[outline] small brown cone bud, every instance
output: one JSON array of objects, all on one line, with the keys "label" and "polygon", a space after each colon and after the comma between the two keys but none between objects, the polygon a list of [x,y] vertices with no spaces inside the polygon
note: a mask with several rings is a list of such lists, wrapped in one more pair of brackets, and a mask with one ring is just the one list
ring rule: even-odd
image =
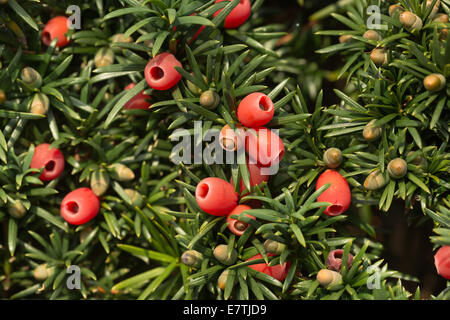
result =
[{"label": "small brown cone bud", "polygon": [[132,205],[140,208],[144,204],[144,200],[141,194],[135,190],[133,189],[124,189],[124,192],[127,194],[131,201]]},{"label": "small brown cone bud", "polygon": [[45,280],[53,274],[54,270],[53,266],[52,268],[47,267],[47,264],[41,264],[36,267],[33,272],[33,275],[36,280],[41,281]]},{"label": "small brown cone bud", "polygon": [[100,169],[102,170],[98,170],[94,171],[91,175],[90,184],[91,189],[96,195],[100,197],[101,196],[106,192],[109,186],[110,180],[110,178],[106,170]]},{"label": "small brown cone bud", "polygon": [[19,219],[25,216],[27,210],[24,206],[20,200],[15,200],[14,203],[9,203],[7,207],[8,213],[13,217]]},{"label": "small brown cone bud", "polygon": [[282,243],[272,240],[269,239],[264,242],[264,246],[267,252],[270,253],[278,255],[282,253],[286,248],[286,245]]},{"label": "small brown cone bud", "polygon": [[424,78],[423,83],[426,90],[429,91],[434,92],[442,90],[445,87],[446,83],[446,78],[441,74],[434,73],[429,75]]},{"label": "small brown cone bud", "polygon": [[39,93],[35,94],[31,102],[30,107],[30,112],[33,114],[42,115],[46,115],[49,109],[50,102],[48,96],[43,93]]},{"label": "small brown cone bud", "polygon": [[377,67],[381,66],[387,63],[388,57],[386,51],[383,49],[376,48],[372,50],[370,54],[370,58]]},{"label": "small brown cone bud", "polygon": [[363,137],[368,141],[373,141],[377,139],[381,136],[381,131],[382,133],[381,127],[377,126],[374,125],[376,119],[372,120],[367,124],[363,130]]},{"label": "small brown cone bud", "polygon": [[443,13],[440,13],[436,15],[433,20],[435,22],[448,23],[449,21],[449,17],[448,15]]},{"label": "small brown cone bud", "polygon": [[386,182],[384,177],[380,170],[378,169],[371,173],[367,176],[364,182],[364,188],[368,190],[376,190],[384,186]]},{"label": "small brown cone bud", "polygon": [[111,49],[103,48],[99,50],[98,50],[94,58],[94,62],[96,67],[99,68],[111,65],[114,61],[114,53]]},{"label": "small brown cone bud", "polygon": [[1,89],[0,90],[0,105],[2,105],[6,100],[6,96],[5,92]]},{"label": "small brown cone bud", "polygon": [[214,109],[219,105],[220,99],[219,95],[214,91],[210,90],[207,90],[202,93],[200,97],[200,104],[204,107],[208,109]]},{"label": "small brown cone bud", "polygon": [[132,37],[130,36],[129,36],[126,38],[125,38],[123,33],[119,33],[112,36],[111,40],[113,43],[117,42],[121,42],[130,43],[134,41]]},{"label": "small brown cone bud", "polygon": [[38,71],[37,72],[34,68],[28,67],[26,67],[22,69],[21,73],[21,77],[22,81],[26,83],[29,86],[33,88],[39,88],[42,84],[42,78]]},{"label": "small brown cone bud", "polygon": [[221,290],[224,290],[225,288],[228,276],[229,270],[227,269],[222,272],[218,279],[218,285]]},{"label": "small brown cone bud", "polygon": [[389,8],[389,14],[391,17],[395,17],[397,15],[401,14],[404,10],[404,8],[399,5],[395,4],[396,5],[391,5]]},{"label": "small brown cone bud", "polygon": [[203,255],[199,252],[195,250],[189,250],[187,251],[186,251],[182,254],[181,259],[182,263],[188,266],[193,267],[195,268],[200,266],[203,259]]},{"label": "small brown cone bud", "polygon": [[[411,161],[412,164],[417,166],[421,169],[423,170],[427,168],[428,164],[428,163],[426,159],[423,155],[419,155]],[[413,151],[409,151],[406,156],[408,157],[409,155],[413,153]]]},{"label": "small brown cone bud", "polygon": [[352,39],[353,41],[352,35],[341,35],[339,38],[339,42],[342,43],[346,43],[351,41]]},{"label": "small brown cone bud", "polygon": [[402,24],[408,31],[413,32],[422,28],[423,24],[421,18],[409,11],[405,11],[400,14],[399,19],[399,20]]},{"label": "small brown cone bud", "polygon": [[391,177],[395,179],[399,179],[404,177],[406,175],[407,171],[407,164],[405,160],[400,158],[395,158],[388,163],[388,165],[387,169],[390,176]]},{"label": "small brown cone bud", "polygon": [[233,248],[229,256],[228,255],[227,251],[229,246],[225,245],[219,245],[214,249],[213,254],[214,256],[217,260],[226,265],[231,265],[235,263],[237,259],[237,251]]},{"label": "small brown cone bud", "polygon": [[342,153],[340,149],[332,147],[326,150],[323,157],[323,160],[328,167],[331,168],[336,168],[341,164],[343,159],[342,157]]},{"label": "small brown cone bud", "polygon": [[[439,9],[440,5],[440,0],[437,0],[435,3],[435,4],[430,13],[429,17],[431,18],[435,17]],[[427,0],[426,5],[427,10],[432,4],[434,0]]]},{"label": "small brown cone bud", "polygon": [[373,30],[368,30],[363,34],[363,38],[368,39],[366,40],[371,40],[378,41],[382,40],[382,36],[377,32]]},{"label": "small brown cone bud", "polygon": [[124,165],[119,163],[115,164],[114,164],[110,167],[113,169],[112,173],[112,177],[116,180],[123,182],[126,182],[131,181],[135,178],[135,174],[134,173],[131,169]]},{"label": "small brown cone bud", "polygon": [[342,278],[341,274],[335,271],[330,270],[326,269],[321,269],[318,273],[316,278],[320,285],[327,288],[342,283]]}]

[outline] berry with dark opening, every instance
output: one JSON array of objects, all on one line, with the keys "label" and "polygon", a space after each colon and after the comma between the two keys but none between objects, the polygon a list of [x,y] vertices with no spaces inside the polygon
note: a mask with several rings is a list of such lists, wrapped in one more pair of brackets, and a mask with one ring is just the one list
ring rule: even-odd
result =
[{"label": "berry with dark opening", "polygon": [[62,47],[66,46],[69,42],[68,38],[65,36],[69,29],[68,26],[68,18],[64,16],[58,16],[49,20],[45,26],[42,32],[41,39],[45,45],[49,46],[52,41],[57,37],[56,47]]},{"label": "berry with dark opening", "polygon": [[351,201],[351,194],[349,186],[346,180],[342,176],[339,172],[331,169],[326,169],[319,177],[316,184],[316,190],[324,185],[329,183],[331,184],[325,191],[321,193],[317,199],[318,202],[328,202],[333,204],[326,208],[324,212],[326,215],[333,216],[339,215],[345,212],[349,208]]},{"label": "berry with dark opening", "polygon": [[255,128],[260,127],[266,124],[273,118],[274,112],[274,105],[271,99],[266,95],[262,93],[256,92],[248,95],[241,101],[238,107],[237,111],[237,115],[238,119],[243,125],[248,127]]},{"label": "berry with dark opening", "polygon": [[237,206],[238,196],[234,189],[234,186],[230,183],[222,179],[214,177],[209,177],[200,181],[197,186],[195,194],[196,200],[200,208],[207,213],[216,216],[225,216]]},{"label": "berry with dark opening", "polygon": [[[250,0],[241,0],[239,4],[231,11],[225,19],[224,23],[224,27],[227,29],[237,28],[247,21],[251,13],[251,5]],[[218,15],[223,9],[221,9],[214,13],[214,17]],[[221,2],[226,0],[216,0],[215,3]]]},{"label": "berry with dark opening", "polygon": [[181,68],[182,65],[176,58],[173,54],[166,52],[157,55],[149,61],[145,68],[144,72],[146,81],[148,85],[152,88],[156,90],[167,90],[175,86],[180,81],[182,77],[180,73],[175,69],[176,66]]},{"label": "berry with dark opening", "polygon": [[98,198],[90,188],[79,188],[72,191],[66,195],[62,201],[60,208],[60,212],[62,217],[69,223],[75,225],[79,225],[84,224],[91,220],[98,214],[100,207],[100,202]]},{"label": "berry with dark opening", "polygon": [[[336,249],[331,251],[330,251],[327,257],[326,262],[328,269],[336,271],[340,271],[342,264],[342,259],[344,251],[343,249]],[[348,268],[350,268],[352,264],[353,260],[353,255],[349,253],[347,259],[347,264]]]},{"label": "berry with dark opening", "polygon": [[[238,236],[242,236],[249,226],[249,224],[247,223],[231,217],[231,215],[238,215],[242,213],[243,211],[252,209],[250,206],[246,205],[239,205],[229,213],[227,217],[227,226],[230,231],[234,234]],[[256,220],[257,219],[253,216],[248,214],[245,214],[246,217]]]},{"label": "berry with dark opening", "polygon": [[60,176],[63,171],[65,166],[65,162],[64,157],[62,153],[59,149],[55,148],[50,148],[50,144],[45,143],[39,145],[36,147],[30,164],[30,168],[34,168],[39,169],[44,168],[39,178],[43,181],[49,181],[54,179]]},{"label": "berry with dark opening", "polygon": [[245,132],[241,125],[236,124],[236,129],[232,129],[227,123],[221,130],[219,136],[219,142],[222,148],[227,151],[236,151],[240,149],[244,146],[245,140]]}]

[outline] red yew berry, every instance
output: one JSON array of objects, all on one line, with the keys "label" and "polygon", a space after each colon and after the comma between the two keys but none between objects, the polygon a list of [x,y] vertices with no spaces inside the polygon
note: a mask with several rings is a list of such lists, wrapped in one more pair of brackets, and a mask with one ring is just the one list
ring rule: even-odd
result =
[{"label": "red yew berry", "polygon": [[[262,174],[262,168],[256,164],[250,163],[249,162],[247,158],[247,166],[249,174],[250,182],[250,187],[253,187],[259,185],[264,182],[268,181],[270,176]],[[244,183],[243,179],[241,177],[240,184],[240,189],[241,193],[243,193],[242,196],[248,195],[249,193],[250,192],[245,193],[242,192],[248,191],[245,186]]]},{"label": "red yew berry", "polygon": [[265,167],[275,165],[279,163],[282,159],[285,151],[283,142],[276,133],[264,127],[247,130],[245,148],[248,153],[250,158],[254,161],[260,166]]},{"label": "red yew berry", "polygon": [[438,274],[447,279],[450,280],[450,246],[442,246],[437,252],[434,257],[435,266]]},{"label": "red yew berry", "polygon": [[238,198],[237,194],[234,189],[234,186],[228,182],[222,179],[214,177],[210,177],[202,180],[197,185],[195,194],[197,203],[202,210],[209,214],[216,216],[222,216],[226,215],[230,212],[237,206]]},{"label": "red yew berry", "polygon": [[234,151],[238,150],[242,148],[245,142],[245,132],[243,128],[239,125],[237,125],[235,130],[231,128],[227,123],[221,130],[219,136],[219,142],[222,148],[227,151]]},{"label": "red yew berry", "polygon": [[151,59],[146,66],[144,72],[146,81],[150,87],[156,90],[167,90],[171,88],[177,84],[181,80],[182,76],[175,68],[175,66],[182,67],[182,65],[176,58],[173,54],[166,52],[158,55]]},{"label": "red yew berry", "polygon": [[65,36],[69,29],[68,24],[68,18],[64,16],[58,16],[49,20],[45,26],[42,32],[41,39],[45,45],[49,46],[52,41],[56,38],[58,38],[56,45],[58,47],[62,47],[66,46],[69,42],[68,38]]},{"label": "red yew berry", "polygon": [[[246,210],[250,210],[252,209],[250,206],[246,205],[239,205],[233,209],[228,215],[227,217],[228,229],[234,234],[238,236],[242,236],[249,226],[248,223],[243,222],[234,218],[231,218],[231,215],[238,215],[242,212]],[[257,219],[255,217],[248,214],[245,214],[245,216],[255,220]]]},{"label": "red yew berry", "polygon": [[[269,267],[267,263],[248,265],[248,267],[260,272],[264,273],[280,281],[283,281],[286,277],[290,267],[290,262],[286,262],[282,265],[278,264],[274,266]],[[258,254],[254,256],[246,260],[246,261],[250,261],[263,258],[261,254]],[[274,256],[274,254],[269,253],[267,254],[270,258],[270,256]]]},{"label": "red yew berry", "polygon": [[62,201],[60,209],[61,216],[69,223],[75,225],[80,225],[86,223],[92,219],[98,214],[100,207],[100,202],[98,198],[90,188],[81,188],[74,190],[67,194]]},{"label": "red yew berry", "polygon": [[43,181],[49,181],[54,179],[60,176],[64,169],[65,163],[64,157],[62,153],[59,149],[55,148],[50,148],[50,144],[45,143],[39,145],[36,147],[30,164],[30,168],[40,169],[44,166],[44,169],[39,177]]},{"label": "red yew berry", "polygon": [[350,189],[346,180],[337,172],[337,171],[330,169],[326,169],[319,177],[316,184],[316,190],[328,183],[332,184],[317,198],[317,202],[329,202],[333,204],[326,208],[324,212],[326,215],[333,216],[339,215],[346,211],[350,205],[351,201],[351,194]]},{"label": "red yew berry", "polygon": [[255,128],[260,127],[266,124],[273,118],[274,112],[274,106],[272,100],[266,95],[262,93],[256,92],[248,95],[241,101],[238,107],[237,111],[237,115],[238,119],[243,125],[248,127]]},{"label": "red yew berry", "polygon": [[[225,19],[224,26],[225,28],[229,29],[236,28],[242,25],[249,17],[251,13],[251,5],[250,0],[241,0],[239,4],[233,9]],[[214,12],[214,17],[218,15],[223,9],[218,10],[215,14]],[[221,2],[226,0],[216,0],[215,3]]]},{"label": "red yew berry", "polygon": [[[345,251],[341,249],[337,249],[329,252],[329,253],[326,260],[326,264],[329,270],[340,271],[342,263],[342,257],[344,252]],[[353,260],[353,256],[349,252],[348,256],[347,261],[348,268],[350,268],[352,264]]]},{"label": "red yew berry", "polygon": [[[124,106],[124,109],[130,110],[131,109],[148,109],[151,104],[147,101],[151,99],[152,98],[148,95],[144,94],[143,90],[129,100]],[[130,83],[129,85],[124,88],[124,90],[128,90],[133,88],[136,84],[134,83]]]}]

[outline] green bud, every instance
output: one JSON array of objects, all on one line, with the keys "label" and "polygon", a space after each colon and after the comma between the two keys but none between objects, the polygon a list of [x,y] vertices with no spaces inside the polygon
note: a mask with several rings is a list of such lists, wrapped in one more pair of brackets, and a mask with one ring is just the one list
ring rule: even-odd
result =
[{"label": "green bud", "polygon": [[323,160],[328,167],[331,168],[336,168],[341,164],[343,159],[342,157],[342,153],[340,149],[332,147],[326,150],[323,157]]},{"label": "green bud", "polygon": [[112,169],[112,175],[113,179],[123,182],[126,182],[131,181],[135,178],[135,174],[134,173],[131,169],[124,165],[119,163],[116,163],[109,167]]},{"label": "green bud", "polygon": [[130,199],[133,206],[136,206],[140,208],[144,204],[144,200],[141,194],[135,190],[133,189],[124,189],[124,191],[128,196]]},{"label": "green bud", "polygon": [[47,95],[43,93],[39,93],[35,94],[31,102],[30,107],[30,112],[33,114],[43,115],[47,114],[47,113],[49,109],[50,103],[49,99]]},{"label": "green bud", "polygon": [[264,242],[264,246],[267,252],[278,255],[282,253],[286,248],[286,245],[282,243],[272,240],[269,239]]},{"label": "green bud", "polygon": [[0,105],[4,103],[6,100],[6,96],[5,92],[1,89],[0,90]]},{"label": "green bud", "polygon": [[[198,96],[202,94],[203,90],[196,85],[188,80],[187,82],[187,86],[190,91],[195,95]],[[203,78],[205,81],[205,83],[207,79],[204,75]]]},{"label": "green bud", "polygon": [[106,170],[97,170],[91,173],[90,186],[92,191],[98,196],[100,196],[104,194],[107,190],[109,186],[110,180],[110,178]]},{"label": "green bud", "polygon": [[25,216],[27,210],[24,206],[20,200],[16,200],[12,203],[8,203],[7,209],[9,214],[13,217],[19,219]]},{"label": "green bud", "polygon": [[376,169],[376,170],[369,174],[366,178],[364,182],[364,188],[368,190],[376,190],[384,186],[386,182],[386,181],[383,175],[379,169]]},{"label": "green bud", "polygon": [[[412,164],[417,166],[421,168],[420,169],[424,170],[427,168],[428,164],[427,160],[426,159],[423,155],[424,154],[421,154],[419,155],[411,161]],[[406,156],[408,157],[409,155],[413,153],[413,151],[409,151]]]},{"label": "green bud", "polygon": [[381,131],[382,133],[381,127],[377,126],[374,125],[376,119],[372,120],[367,124],[363,130],[363,137],[368,141],[373,141],[377,139],[381,136]]},{"label": "green bud", "polygon": [[94,62],[96,67],[98,68],[111,65],[114,61],[114,53],[111,49],[105,48],[101,48],[103,49],[98,50],[94,58]]},{"label": "green bud", "polygon": [[24,83],[33,88],[37,88],[41,87],[42,83],[42,78],[38,71],[37,72],[34,68],[28,67],[26,67],[22,69],[21,74],[21,78]]},{"label": "green bud", "polygon": [[400,158],[395,158],[388,163],[388,165],[387,169],[390,176],[391,177],[395,179],[399,179],[404,177],[406,175],[407,171],[407,164],[405,160]]},{"label": "green bud", "polygon": [[200,266],[203,259],[203,255],[199,252],[195,250],[190,250],[186,251],[182,254],[181,259],[182,263],[190,267],[198,267]]},{"label": "green bud", "polygon": [[200,97],[200,104],[204,107],[208,109],[214,109],[219,105],[220,99],[219,95],[214,91],[210,90],[207,90],[202,93]]},{"label": "green bud", "polygon": [[52,275],[54,271],[54,267],[49,268],[48,266],[47,268],[47,264],[40,264],[34,269],[33,274],[34,278],[39,281],[41,281],[45,280],[51,276],[53,276]]},{"label": "green bud", "polygon": [[326,269],[321,269],[318,273],[316,277],[316,278],[320,285],[321,285],[326,288],[337,285],[342,283],[342,278],[341,274],[335,271]]},{"label": "green bud", "polygon": [[228,246],[226,245],[219,245],[214,249],[213,254],[214,256],[217,260],[226,265],[231,265],[235,263],[237,259],[237,251],[233,248],[229,256],[227,252],[228,250]]}]

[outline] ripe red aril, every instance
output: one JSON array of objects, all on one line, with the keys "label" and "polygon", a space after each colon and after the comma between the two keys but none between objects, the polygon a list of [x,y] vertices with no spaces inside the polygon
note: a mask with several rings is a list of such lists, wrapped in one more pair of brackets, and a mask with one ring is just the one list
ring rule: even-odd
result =
[{"label": "ripe red aril", "polygon": [[[246,223],[237,219],[231,217],[231,215],[238,215],[244,211],[253,209],[250,206],[246,205],[239,205],[233,209],[228,215],[227,217],[228,229],[234,234],[238,236],[240,236],[244,234],[249,225]],[[255,217],[248,214],[245,214],[245,216],[255,220],[257,219]]]},{"label": "ripe red aril", "polygon": [[149,61],[145,68],[144,72],[146,81],[150,87],[156,90],[167,90],[173,87],[180,81],[182,77],[180,73],[175,69],[175,66],[182,67],[182,65],[176,58],[173,54],[166,52],[157,55]]},{"label": "ripe red aril", "polygon": [[207,213],[216,216],[222,216],[226,215],[230,212],[237,206],[238,198],[237,193],[236,193],[232,184],[222,179],[214,177],[208,177],[199,182],[196,188],[195,197],[200,208]]},{"label": "ripe red aril", "polygon": [[274,112],[274,105],[271,99],[266,95],[262,93],[256,92],[248,95],[241,101],[238,107],[237,111],[237,115],[238,119],[244,126],[254,128],[260,127],[266,124],[273,118]]},{"label": "ripe red aril", "polygon": [[98,214],[100,207],[100,202],[98,198],[90,188],[79,188],[72,191],[66,195],[62,201],[60,208],[60,212],[62,217],[69,223],[75,225],[80,225],[86,223],[94,218]]},{"label": "ripe red aril", "polygon": [[[228,29],[236,28],[240,26],[247,21],[251,13],[251,5],[250,0],[241,0],[239,4],[231,11],[229,15],[225,18],[224,27]],[[214,17],[218,15],[223,9],[221,9],[214,13]],[[221,2],[226,0],[216,0],[215,3]]]},{"label": "ripe red aril", "polygon": [[52,41],[58,37],[56,45],[58,47],[62,47],[66,46],[69,42],[68,37],[67,39],[66,34],[69,30],[68,23],[68,18],[64,16],[58,16],[49,20],[45,26],[42,32],[41,39],[45,45],[49,46]]},{"label": "ripe red aril", "polygon": [[30,164],[30,168],[40,169],[44,166],[44,169],[39,177],[43,181],[49,181],[54,179],[60,176],[63,171],[65,166],[65,162],[64,157],[62,153],[59,149],[55,148],[50,148],[50,144],[44,143],[37,146],[36,147]]},{"label": "ripe red aril", "polygon": [[351,194],[349,186],[346,180],[337,171],[330,169],[326,169],[319,177],[316,184],[316,190],[328,183],[332,184],[317,198],[317,202],[328,202],[333,204],[326,208],[324,212],[326,215],[333,216],[339,215],[346,211],[350,205],[351,201]]},{"label": "ripe red aril", "polygon": [[[151,104],[147,101],[151,99],[151,97],[150,96],[145,94],[144,91],[142,91],[133,97],[124,105],[124,109],[130,110],[131,109],[147,109]],[[136,84],[135,83],[131,83],[125,87],[124,90],[128,90],[133,88]]]}]

